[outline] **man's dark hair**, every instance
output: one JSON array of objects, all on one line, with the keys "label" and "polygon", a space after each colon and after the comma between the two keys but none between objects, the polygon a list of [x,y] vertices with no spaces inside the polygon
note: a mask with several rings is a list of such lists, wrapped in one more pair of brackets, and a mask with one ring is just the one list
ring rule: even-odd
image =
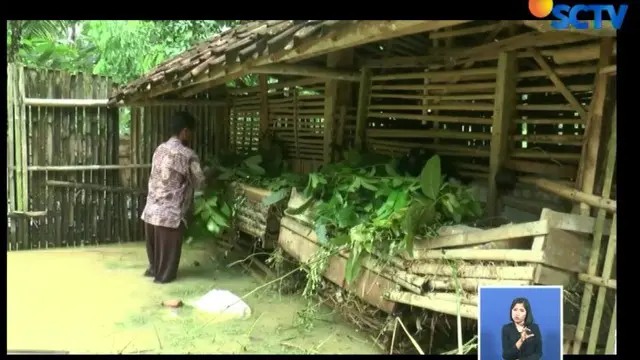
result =
[{"label": "man's dark hair", "polygon": [[195,119],[189,112],[185,111],[179,111],[174,114],[171,119],[171,130],[173,135],[177,135],[184,129],[195,130]]},{"label": "man's dark hair", "polygon": [[530,303],[527,298],[521,297],[517,298],[515,298],[512,302],[509,312],[509,318],[513,323],[512,315],[511,313],[516,304],[522,304],[526,311],[526,315],[524,323],[528,326],[534,323],[534,319],[531,306]]}]

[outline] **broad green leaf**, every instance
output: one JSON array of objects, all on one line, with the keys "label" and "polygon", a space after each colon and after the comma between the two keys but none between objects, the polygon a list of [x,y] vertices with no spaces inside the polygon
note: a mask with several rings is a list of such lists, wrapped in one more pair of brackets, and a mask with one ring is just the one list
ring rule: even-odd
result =
[{"label": "broad green leaf", "polygon": [[423,194],[433,200],[437,199],[441,184],[441,169],[440,158],[438,155],[434,155],[428,160],[423,169],[420,178],[420,184]]},{"label": "broad green leaf", "polygon": [[342,246],[349,243],[350,241],[350,237],[347,233],[347,235],[343,235],[332,238],[331,241],[332,244],[338,246]]},{"label": "broad green leaf", "polygon": [[260,155],[255,155],[253,156],[248,158],[244,160],[245,165],[249,166],[254,165],[252,166],[256,166],[262,162],[262,156]]},{"label": "broad green leaf", "polygon": [[360,248],[356,246],[351,250],[350,255],[347,261],[345,271],[345,279],[347,284],[352,284],[359,274],[361,269],[361,264],[362,256]]},{"label": "broad green leaf", "polygon": [[[399,175],[392,164],[388,163],[386,164],[385,165],[385,169],[388,175],[394,177],[400,176]],[[394,186],[396,186],[395,184]]]},{"label": "broad green leaf", "polygon": [[230,217],[231,215],[232,210],[231,209],[227,203],[223,203],[222,208],[221,206],[221,211],[226,217]]}]

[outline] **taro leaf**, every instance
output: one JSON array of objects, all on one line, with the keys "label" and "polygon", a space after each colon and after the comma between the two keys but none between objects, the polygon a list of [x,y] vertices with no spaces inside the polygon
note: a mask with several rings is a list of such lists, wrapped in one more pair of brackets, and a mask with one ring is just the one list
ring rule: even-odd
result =
[{"label": "taro leaf", "polygon": [[231,178],[234,174],[232,171],[227,171],[229,172],[224,172],[220,175],[218,177],[219,180],[227,180]]},{"label": "taro leaf", "polygon": [[248,166],[261,164],[260,163],[262,162],[262,156],[260,155],[254,155],[244,160],[244,164]]},{"label": "taro leaf", "polygon": [[328,241],[326,226],[323,224],[316,224],[315,229],[316,236],[318,240],[321,244],[326,244]]},{"label": "taro leaf", "polygon": [[360,185],[364,188],[371,191],[375,191],[374,192],[378,190],[378,188],[374,186],[374,185],[363,179],[360,179]]},{"label": "taro leaf", "polygon": [[266,173],[265,169],[258,165],[251,163],[246,163],[247,169],[250,170],[251,174],[251,175],[260,176],[265,174]]},{"label": "taro leaf", "polygon": [[393,179],[392,184],[393,187],[398,187],[402,185],[404,181],[402,178],[397,177]]},{"label": "taro leaf", "polygon": [[[399,175],[395,169],[394,166],[395,165],[391,163],[387,163],[386,165],[385,163],[385,169],[388,175],[394,177],[400,176]],[[395,184],[394,186],[396,186]]]},{"label": "taro leaf", "polygon": [[226,203],[223,203],[222,208],[221,206],[221,211],[225,216],[230,217],[231,215],[231,210],[230,206]]},{"label": "taro leaf", "polygon": [[319,176],[316,174],[310,174],[310,176],[309,178],[311,190],[315,190],[317,187],[319,183]]},{"label": "taro leaf", "polygon": [[356,216],[353,208],[349,206],[346,207],[337,212],[337,217],[338,227],[343,228],[347,228],[356,225],[357,221],[357,217]]},{"label": "taro leaf", "polygon": [[215,210],[211,212],[211,219],[220,227],[228,227],[228,224],[226,219],[216,210]]},{"label": "taro leaf", "polygon": [[406,206],[408,202],[408,193],[406,192],[400,192],[397,197],[395,201],[394,207],[394,211],[398,211]]},{"label": "taro leaf", "polygon": [[356,177],[354,181],[350,186],[348,190],[350,192],[354,192],[358,190],[362,185],[362,182],[360,177]]},{"label": "taro leaf", "polygon": [[273,192],[267,196],[262,200],[262,205],[267,206],[273,205],[274,204],[284,199],[285,199],[289,192],[289,190],[285,188],[284,188],[277,191]]},{"label": "taro leaf", "polygon": [[200,214],[206,207],[206,202],[200,198],[199,198],[194,201],[195,209],[194,213],[196,214]]},{"label": "taro leaf", "polygon": [[342,246],[349,243],[350,241],[350,237],[347,233],[346,235],[341,235],[337,237],[332,238],[331,241],[332,244],[338,246]]},{"label": "taro leaf", "polygon": [[241,177],[248,178],[252,176],[247,172],[241,169],[238,169],[236,172],[237,175]]},{"label": "taro leaf", "polygon": [[423,199],[422,202],[414,202],[409,208],[405,220],[405,233],[406,231],[405,240],[406,248],[411,256],[413,253],[413,244],[414,238],[422,225],[430,224],[434,221],[436,214],[434,202],[428,199]]},{"label": "taro leaf", "polygon": [[361,265],[362,255],[360,247],[356,245],[351,251],[348,259],[346,264],[345,273],[345,277],[346,283],[350,285],[358,276],[361,269]]},{"label": "taro leaf", "polygon": [[420,183],[423,194],[433,200],[436,200],[440,189],[442,180],[441,177],[441,169],[440,158],[438,155],[434,155],[428,160],[423,169],[420,178]]},{"label": "taro leaf", "polygon": [[215,222],[211,219],[207,222],[207,228],[210,232],[215,233],[217,226]]}]

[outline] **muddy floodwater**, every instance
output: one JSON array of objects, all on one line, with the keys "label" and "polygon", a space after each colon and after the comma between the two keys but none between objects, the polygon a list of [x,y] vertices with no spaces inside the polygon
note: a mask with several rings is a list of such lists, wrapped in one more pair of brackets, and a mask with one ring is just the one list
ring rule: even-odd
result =
[{"label": "muddy floodwater", "polygon": [[178,282],[159,286],[142,275],[147,262],[143,244],[95,248],[8,252],[7,285],[7,345],[9,350],[68,351],[72,353],[173,354],[220,354],[243,353],[274,354],[377,354],[382,352],[369,336],[358,332],[330,309],[322,306],[306,317],[307,301],[300,295],[282,295],[272,289],[259,290],[243,300],[251,307],[251,317],[241,320],[223,320],[200,312],[188,306],[172,311],[161,306],[162,301],[171,299],[192,300],[214,289],[225,289],[241,297],[253,290],[261,284],[249,275],[241,273],[240,267],[227,268],[228,261],[203,248],[184,247]]}]

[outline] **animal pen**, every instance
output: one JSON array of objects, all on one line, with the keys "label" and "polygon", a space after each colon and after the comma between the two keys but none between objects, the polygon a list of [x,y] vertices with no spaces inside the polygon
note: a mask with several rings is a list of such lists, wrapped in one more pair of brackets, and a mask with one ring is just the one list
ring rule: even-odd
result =
[{"label": "animal pen", "polygon": [[[563,285],[565,290],[564,321],[564,353],[613,353],[616,324],[615,277],[616,225],[615,174],[616,134],[615,86],[616,72],[615,31],[556,31],[545,21],[247,21],[157,66],[153,71],[119,89],[103,77],[26,68],[14,63],[8,66],[8,204],[9,208],[8,251],[143,240],[143,229],[140,218],[153,149],[168,137],[168,118],[178,109],[187,109],[199,120],[194,149],[204,161],[225,150],[244,155],[258,151],[268,132],[285,146],[286,162],[295,172],[310,173],[339,159],[337,148],[351,148],[398,156],[417,146],[454,158],[461,173],[475,178],[474,187],[486,206],[486,215],[506,219],[500,227],[451,226],[441,228],[434,239],[415,239],[413,255],[395,256],[383,267],[372,253],[362,259],[362,270],[353,283],[345,284],[344,275],[349,253],[334,254],[325,270],[327,302],[339,309],[349,303],[338,298],[346,293],[355,295],[357,304],[340,311],[355,324],[375,335],[389,350],[404,332],[394,325],[396,316],[424,350],[430,351],[429,340],[415,334],[431,326],[430,334],[448,331],[438,317],[463,317],[464,328],[475,326],[478,285]],[[246,195],[246,205],[239,206],[237,230],[260,239],[261,248],[280,249],[297,261],[305,264],[322,246],[312,220],[305,214],[284,214],[275,208],[294,209],[307,200],[294,190],[278,203],[261,207],[260,202],[272,192],[244,184],[235,184],[235,191]],[[501,165],[519,172],[518,185],[512,194],[499,196],[494,178]],[[118,136],[120,106],[131,108],[130,138],[126,143]],[[247,87],[240,79],[247,74],[258,74],[258,86]],[[266,266],[257,260],[254,265],[268,273]],[[218,239],[220,246],[235,246]]]}]

